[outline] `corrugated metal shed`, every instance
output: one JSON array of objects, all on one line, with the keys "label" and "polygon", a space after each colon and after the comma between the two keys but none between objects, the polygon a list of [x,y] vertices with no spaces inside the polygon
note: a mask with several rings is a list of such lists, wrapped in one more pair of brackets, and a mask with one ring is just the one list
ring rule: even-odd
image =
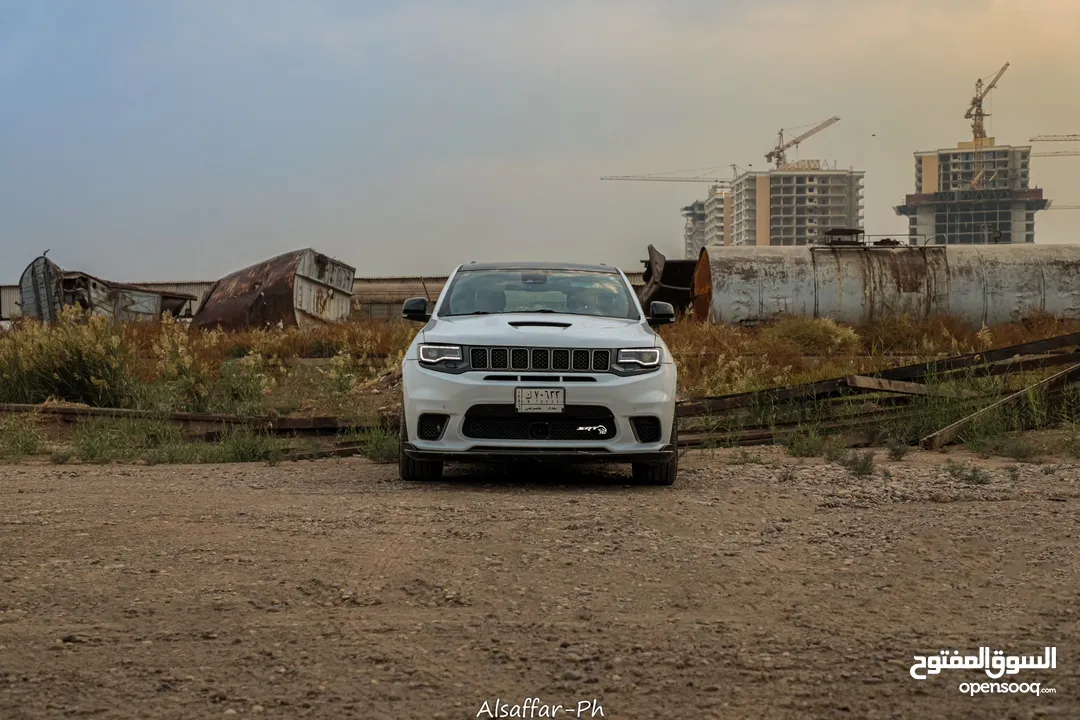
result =
[{"label": "corrugated metal shed", "polygon": [[4,285],[0,287],[0,320],[10,320],[21,316],[20,305],[20,291],[18,285]]},{"label": "corrugated metal shed", "polygon": [[185,281],[183,282],[149,282],[131,283],[136,286],[159,292],[174,292],[193,296],[195,300],[190,304],[190,309],[185,311],[186,317],[192,315],[201,304],[203,300],[213,286],[213,281]]}]

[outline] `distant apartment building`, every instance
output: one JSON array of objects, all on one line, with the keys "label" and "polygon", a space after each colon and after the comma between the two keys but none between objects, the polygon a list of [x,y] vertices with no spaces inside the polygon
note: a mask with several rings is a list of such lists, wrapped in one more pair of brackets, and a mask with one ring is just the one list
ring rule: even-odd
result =
[{"label": "distant apartment building", "polygon": [[730,221],[732,206],[732,195],[719,186],[712,186],[705,202],[705,242],[706,246],[730,244]]},{"label": "distant apartment building", "polygon": [[684,228],[685,259],[695,259],[699,256],[701,248],[705,246],[730,244],[730,222],[732,202],[731,194],[718,185],[713,185],[710,189],[706,200],[698,200],[682,209],[682,214],[686,221]]},{"label": "distant apartment building", "polygon": [[736,178],[732,185],[730,207],[727,217],[729,245],[803,245],[817,241],[827,229],[839,227],[861,228],[863,223],[863,194],[865,171],[830,169],[818,160],[802,160],[776,169],[746,172]]},{"label": "distant apartment building", "polygon": [[701,248],[707,244],[706,237],[706,201],[698,200],[682,208],[681,212],[686,221],[684,227],[684,257],[688,259],[699,257]]},{"label": "distant apartment building", "polygon": [[907,195],[904,204],[895,207],[896,214],[908,217],[910,244],[1033,243],[1035,236],[1035,213],[1049,205],[1041,189],[1031,189],[1029,183],[1030,146],[998,146],[992,137],[958,143],[958,147],[915,153],[915,193]]}]

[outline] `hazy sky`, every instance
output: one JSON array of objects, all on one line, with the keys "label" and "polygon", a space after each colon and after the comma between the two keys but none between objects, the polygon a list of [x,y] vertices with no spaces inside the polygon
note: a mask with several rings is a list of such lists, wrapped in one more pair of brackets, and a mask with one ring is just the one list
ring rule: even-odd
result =
[{"label": "hazy sky", "polygon": [[[210,279],[280,252],[310,245],[356,266],[358,274],[441,274],[468,260],[547,259],[605,262],[636,270],[649,242],[669,253],[681,253],[683,221],[678,209],[706,191],[706,185],[600,182],[599,176],[731,165],[761,167],[780,127],[804,126],[838,114],[842,121],[803,144],[801,155],[866,170],[866,231],[901,234],[907,226],[891,209],[913,190],[913,153],[970,139],[965,113],[975,79],[1012,63],[989,102],[991,135],[1016,145],[1039,133],[1080,133],[1080,3],[1075,0],[564,0],[0,0],[0,283],[16,282],[24,266],[45,248],[60,266],[127,281]],[[1059,203],[1080,203],[1080,157],[1033,159],[1032,179]],[[1053,210],[1037,215],[1038,242],[1080,241],[1080,210]]]}]

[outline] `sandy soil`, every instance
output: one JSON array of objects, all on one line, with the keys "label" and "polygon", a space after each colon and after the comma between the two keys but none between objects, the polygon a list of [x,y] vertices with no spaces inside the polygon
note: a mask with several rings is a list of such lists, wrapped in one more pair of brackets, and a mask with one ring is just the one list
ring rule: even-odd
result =
[{"label": "sandy soil", "polygon": [[[597,700],[605,718],[1079,718],[1080,466],[986,464],[986,483],[949,475],[940,454],[915,454],[864,480],[832,465],[759,452],[771,465],[737,463],[729,452],[686,455],[680,482],[673,488],[631,488],[623,470],[528,475],[514,469],[462,475],[434,484],[402,484],[394,469],[357,459],[266,465],[179,467],[0,465],[0,718],[201,718],[238,715],[289,718],[468,718],[498,700],[515,704],[530,698],[575,709],[579,701]],[[973,653],[983,645],[1026,656],[1057,646],[1057,670],[1026,670],[1013,680],[1040,682],[1056,695],[962,695],[960,682],[989,682],[984,672],[951,670],[919,683],[908,674],[913,655],[952,649]]]}]

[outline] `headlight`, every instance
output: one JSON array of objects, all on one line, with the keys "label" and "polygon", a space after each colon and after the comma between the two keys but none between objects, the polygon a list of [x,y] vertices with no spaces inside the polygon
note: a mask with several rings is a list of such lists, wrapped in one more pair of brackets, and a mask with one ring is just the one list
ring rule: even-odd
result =
[{"label": "headlight", "polygon": [[623,370],[630,371],[637,369],[654,368],[660,365],[661,357],[661,350],[658,348],[641,348],[639,349],[622,349],[618,351],[617,358],[616,367]]},{"label": "headlight", "polygon": [[462,361],[462,350],[460,346],[435,345],[419,345],[419,357],[420,361],[426,364],[435,364],[444,361]]}]

